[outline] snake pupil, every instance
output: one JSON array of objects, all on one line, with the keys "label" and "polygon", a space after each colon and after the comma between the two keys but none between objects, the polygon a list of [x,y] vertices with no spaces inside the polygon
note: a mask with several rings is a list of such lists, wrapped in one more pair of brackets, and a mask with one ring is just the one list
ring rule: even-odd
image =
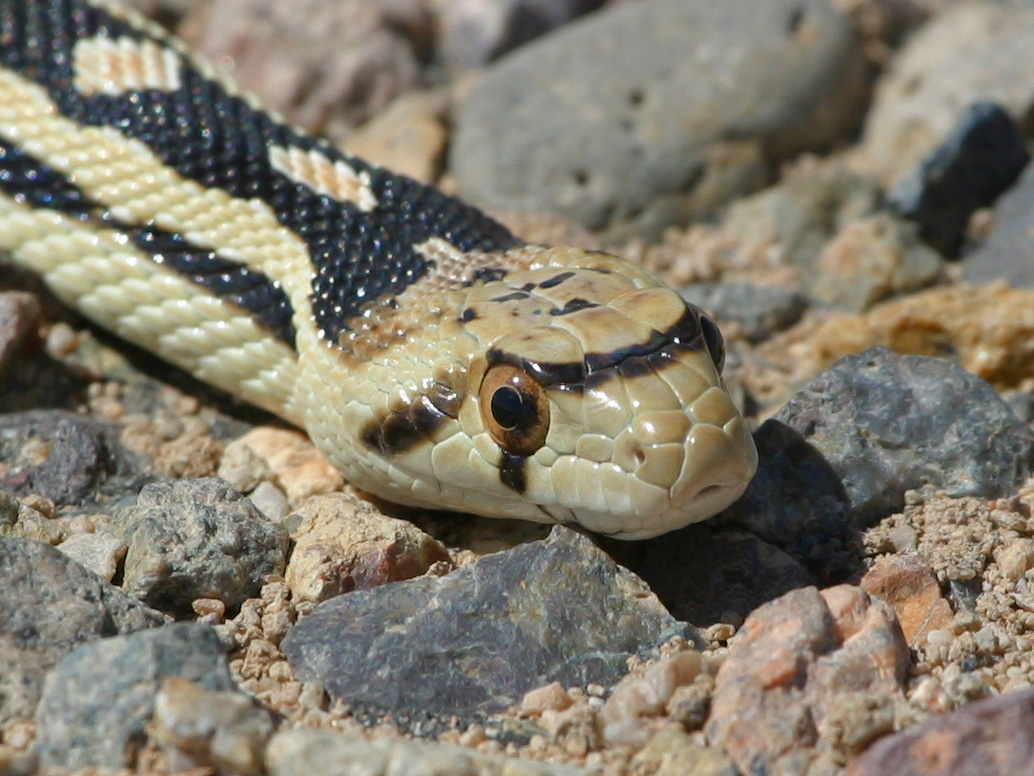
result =
[{"label": "snake pupil", "polygon": [[491,399],[491,410],[493,416],[500,427],[510,430],[515,429],[522,425],[527,426],[529,419],[528,414],[530,409],[533,415],[535,408],[526,403],[521,393],[511,386],[504,386],[496,390]]}]

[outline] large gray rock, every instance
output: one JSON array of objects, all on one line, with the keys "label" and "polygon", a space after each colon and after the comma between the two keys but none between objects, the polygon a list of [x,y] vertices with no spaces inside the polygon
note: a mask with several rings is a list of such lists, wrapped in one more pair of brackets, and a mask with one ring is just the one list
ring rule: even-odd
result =
[{"label": "large gray rock", "polygon": [[676,634],[693,635],[669,614],[641,580],[612,561],[587,538],[568,529],[556,527],[547,539],[490,556],[441,578],[427,576],[350,593],[320,604],[287,635],[281,646],[299,680],[323,680],[329,693],[361,712],[390,712],[403,719],[432,715],[470,719],[476,714],[497,712],[518,701],[527,690],[558,680],[567,685],[610,684],[625,673],[627,657],[659,645]]},{"label": "large gray rock", "polygon": [[470,94],[458,114],[451,166],[465,196],[493,208],[558,212],[593,228],[630,218],[654,230],[672,223],[683,222],[763,183],[766,166],[796,152],[834,141],[858,121],[865,90],[858,45],[849,24],[823,0],[743,0],[731,4],[702,0],[654,0],[648,3],[625,3],[585,17],[559,31],[523,47],[498,62]]},{"label": "large gray rock", "polygon": [[1011,493],[1034,469],[1034,432],[1019,420],[989,384],[944,359],[921,356],[901,356],[885,348],[873,348],[857,355],[843,358],[794,396],[768,423],[786,425],[821,456],[842,482],[849,517],[859,526],[866,526],[903,507],[905,491],[930,485],[953,496],[1000,497]]},{"label": "large gray rock", "polygon": [[46,672],[79,646],[95,640],[162,625],[167,619],[98,578],[49,545],[35,541],[0,538],[0,650],[0,724],[13,719],[29,719],[34,714]]},{"label": "large gray rock", "polygon": [[127,544],[123,588],[156,608],[171,611],[190,612],[191,602],[198,598],[217,598],[233,609],[258,592],[266,575],[283,573],[289,538],[283,526],[271,522],[245,497],[218,478],[202,478],[150,484],[142,490],[136,503],[118,512],[112,524]]},{"label": "large gray rock", "polygon": [[168,677],[182,677],[211,690],[230,690],[235,688],[223,647],[215,631],[208,626],[194,623],[180,623],[142,633],[108,639],[81,647],[67,657],[48,675],[36,714],[38,733],[36,745],[42,763],[46,766],[75,770],[88,767],[117,768],[130,766],[145,736],[163,680]]}]

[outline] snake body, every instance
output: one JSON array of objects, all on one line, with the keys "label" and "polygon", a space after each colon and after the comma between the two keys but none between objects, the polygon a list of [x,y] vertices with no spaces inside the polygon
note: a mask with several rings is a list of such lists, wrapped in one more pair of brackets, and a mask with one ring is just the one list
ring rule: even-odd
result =
[{"label": "snake body", "polygon": [[643,269],[605,253],[525,244],[475,208],[308,137],[266,110],[160,28],[106,0],[0,0],[0,249],[41,276],[56,295],[99,324],[206,381],[299,425],[354,485],[406,505],[578,525],[629,540],[653,536],[712,515],[740,496],[757,465],[752,438],[722,384],[723,341],[714,323]]}]

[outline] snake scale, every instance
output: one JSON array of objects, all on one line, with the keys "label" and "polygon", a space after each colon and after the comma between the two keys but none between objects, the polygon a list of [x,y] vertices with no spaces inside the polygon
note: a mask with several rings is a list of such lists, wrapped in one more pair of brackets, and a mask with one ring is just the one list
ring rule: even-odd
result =
[{"label": "snake scale", "polygon": [[400,504],[575,525],[628,540],[654,536],[715,514],[742,494],[757,465],[753,439],[721,382],[724,344],[715,324],[644,269],[606,253],[526,244],[475,208],[311,138],[273,115],[158,27],[108,0],[0,0],[0,250],[39,275],[58,297],[100,325],[201,378],[306,430],[316,445],[358,487]]}]

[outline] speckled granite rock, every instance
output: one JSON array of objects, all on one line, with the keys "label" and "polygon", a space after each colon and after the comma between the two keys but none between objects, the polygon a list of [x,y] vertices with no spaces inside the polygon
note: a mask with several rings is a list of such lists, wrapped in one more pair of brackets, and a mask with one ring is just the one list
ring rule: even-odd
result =
[{"label": "speckled granite rock", "polygon": [[35,711],[46,672],[77,647],[95,640],[162,625],[166,618],[101,580],[49,545],[34,541],[0,538],[0,647],[0,722],[30,718]]},{"label": "speckled granite rock", "polygon": [[794,591],[755,610],[748,618],[716,677],[710,717],[705,727],[709,742],[724,749],[743,772],[821,773],[831,765],[830,754],[815,750],[820,740],[838,756],[853,755],[869,741],[889,731],[893,723],[892,700],[902,690],[909,660],[908,648],[891,608],[853,586],[843,585],[820,592],[813,587]]},{"label": "speckled granite rock", "polygon": [[684,222],[760,184],[766,165],[803,149],[833,141],[858,120],[864,91],[859,52],[849,24],[822,0],[761,0],[718,4],[703,0],[658,0],[648,3],[619,5],[578,21],[559,32],[528,45],[498,63],[472,91],[458,114],[450,165],[465,196],[493,208],[557,211],[593,228],[628,219],[656,233],[667,224]]},{"label": "speckled granite rock", "polygon": [[975,495],[994,497],[1009,494],[1034,470],[1034,432],[1020,422],[989,385],[946,360],[921,356],[900,356],[883,348],[874,348],[855,356],[846,357],[815,379],[783,407],[769,423],[786,424],[821,454],[842,482],[851,520],[863,527],[903,507],[905,490],[930,485],[956,496]]},{"label": "speckled granite rock", "polygon": [[1034,689],[974,703],[953,714],[935,717],[910,729],[884,739],[853,761],[847,771],[847,776],[934,776],[1011,776],[1034,772]]},{"label": "speckled granite rock", "polygon": [[239,493],[216,477],[147,485],[141,492],[135,503],[118,512],[113,521],[113,527],[128,546],[122,588],[156,608],[176,612],[190,612],[191,601],[198,598],[216,598],[235,609],[246,599],[257,594],[265,575],[283,573],[288,545],[287,531],[280,525],[272,523]]},{"label": "speckled granite rock", "polygon": [[39,733],[37,748],[42,763],[47,766],[73,770],[90,766],[117,768],[131,765],[144,736],[154,710],[155,698],[165,677],[184,677],[212,690],[229,690],[234,688],[223,647],[214,630],[207,626],[193,623],[180,623],[137,634],[107,639],[81,647],[67,657],[48,674],[36,714]]},{"label": "speckled granite rock", "polygon": [[274,736],[267,749],[266,756],[270,776],[311,776],[314,772],[326,776],[389,776],[405,774],[425,774],[436,776],[581,776],[585,771],[574,767],[507,758],[449,745],[407,740],[366,740],[357,736],[333,731],[297,729],[283,731]]},{"label": "speckled granite rock", "polygon": [[456,715],[462,718],[498,711],[518,701],[525,691],[557,679],[571,686],[615,681],[623,672],[626,658],[686,632],[686,626],[673,619],[639,579],[620,567],[582,535],[558,527],[544,540],[485,557],[444,577],[424,577],[352,593],[322,603],[289,633],[280,646],[300,680],[322,679],[330,693],[358,710],[387,711],[403,716]]}]

